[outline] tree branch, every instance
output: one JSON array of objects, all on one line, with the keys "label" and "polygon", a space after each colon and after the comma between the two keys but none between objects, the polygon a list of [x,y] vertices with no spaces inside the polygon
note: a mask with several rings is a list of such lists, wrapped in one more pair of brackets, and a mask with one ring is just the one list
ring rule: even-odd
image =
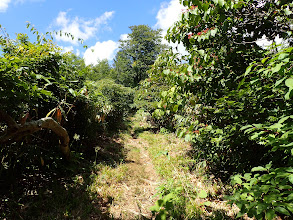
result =
[{"label": "tree branch", "polygon": [[16,122],[15,122],[13,118],[4,111],[0,109],[0,122],[2,121],[6,122],[8,127],[9,127],[9,129],[17,128],[18,126]]},{"label": "tree branch", "polygon": [[70,160],[69,138],[68,134],[65,128],[64,128],[53,119],[54,118],[49,117],[43,118],[35,121],[29,122],[24,123],[26,124],[21,125],[17,124],[8,114],[3,111],[0,110],[0,121],[2,121],[6,122],[8,127],[6,131],[3,136],[0,136],[0,143],[6,143],[14,141],[18,141],[22,139],[23,137],[34,133],[43,129],[48,129],[52,130],[55,134],[59,136],[60,142],[60,148],[62,153],[66,160]]}]

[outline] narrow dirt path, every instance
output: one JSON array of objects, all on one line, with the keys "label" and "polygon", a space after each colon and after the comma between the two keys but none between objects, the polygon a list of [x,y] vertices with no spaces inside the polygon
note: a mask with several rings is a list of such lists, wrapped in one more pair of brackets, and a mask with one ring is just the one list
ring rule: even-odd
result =
[{"label": "narrow dirt path", "polygon": [[157,199],[153,196],[156,194],[156,188],[160,185],[158,173],[157,174],[150,158],[147,151],[148,144],[140,138],[136,139],[130,138],[125,141],[125,148],[128,152],[127,157],[127,180],[120,183],[117,190],[121,190],[120,200],[114,202],[110,207],[110,212],[114,218],[123,219],[151,219],[152,216],[149,208],[154,205],[155,200]]},{"label": "narrow dirt path", "polygon": [[[165,132],[155,133],[151,132],[150,125],[143,119],[144,117],[137,115],[132,121],[131,127],[127,132],[121,134],[116,141],[123,148],[123,161],[120,161],[115,164],[110,166],[102,164],[98,165],[98,171],[95,175],[95,180],[92,185],[92,191],[102,197],[106,204],[105,209],[108,216],[113,219],[129,220],[134,219],[154,219],[150,209],[160,197],[155,195],[158,193],[158,186],[164,187],[164,192],[172,192],[177,198],[172,202],[173,208],[167,211],[167,215],[174,216],[178,219],[234,219],[238,211],[237,207],[228,205],[227,201],[223,201],[225,185],[215,178],[206,176],[205,167],[192,158],[188,154],[192,149],[191,145],[181,138],[177,138],[174,134]],[[100,148],[107,148],[105,145]],[[113,146],[108,149],[113,149]]]}]

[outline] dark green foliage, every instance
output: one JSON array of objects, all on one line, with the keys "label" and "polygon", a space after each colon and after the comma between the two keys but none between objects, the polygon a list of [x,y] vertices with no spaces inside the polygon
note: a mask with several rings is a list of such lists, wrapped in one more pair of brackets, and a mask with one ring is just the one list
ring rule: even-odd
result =
[{"label": "dark green foliage", "polygon": [[259,166],[255,167],[250,171],[255,174],[247,173],[242,176],[238,175],[233,176],[231,183],[242,187],[236,189],[233,196],[226,197],[232,202],[236,203],[235,204],[241,209],[237,216],[240,217],[246,213],[250,216],[254,216],[258,219],[262,219],[264,218],[270,220],[274,219],[278,215],[284,215],[291,216],[293,212],[293,195],[292,191],[293,177],[293,167],[285,167],[273,169],[271,168],[272,164],[271,163],[263,167]]},{"label": "dark green foliage", "polygon": [[142,110],[150,113],[151,114],[154,112],[157,107],[158,102],[161,100],[161,95],[160,95],[162,91],[166,91],[169,89],[169,85],[161,79],[148,78],[146,79],[140,83],[140,85],[137,89],[135,96],[135,107],[138,109],[142,109]]},{"label": "dark green foliage", "polygon": [[[275,101],[264,99],[253,92],[259,91],[254,89],[250,91],[244,90],[240,87],[244,77],[245,70],[253,60],[260,60],[264,55],[264,50],[255,44],[255,35],[245,34],[250,28],[239,28],[234,30],[235,27],[249,25],[242,22],[242,16],[246,23],[246,10],[256,7],[256,3],[234,4],[229,1],[216,4],[196,2],[196,6],[190,1],[184,1],[184,4],[189,4],[189,9],[182,14],[182,19],[170,29],[168,38],[173,41],[180,41],[184,43],[190,53],[188,63],[182,65],[179,57],[171,51],[160,57],[155,64],[152,74],[165,77],[172,87],[168,92],[163,92],[161,101],[156,112],[157,116],[164,117],[176,124],[179,136],[184,136],[188,140],[194,141],[195,151],[210,162],[209,166],[225,173],[230,173],[236,170],[242,171],[248,169],[260,162],[267,161],[271,155],[268,149],[252,140],[247,139],[247,135],[239,129],[247,123],[258,123],[268,118],[267,108],[272,107]],[[279,11],[282,17],[285,6],[271,4]],[[256,10],[273,10],[265,5]],[[239,19],[231,19],[234,14]],[[282,19],[281,25],[285,23],[286,19]],[[279,30],[272,29],[274,30],[279,34]],[[221,25],[223,22],[226,26]],[[240,39],[243,35],[244,39]]]},{"label": "dark green foliage", "polygon": [[[186,206],[190,199],[187,195],[189,189],[186,189],[178,184],[178,187],[174,187],[174,180],[170,181],[157,189],[160,193],[157,193],[160,197],[150,209],[155,217],[156,220],[172,219],[187,219]],[[188,214],[190,219],[200,219],[200,214],[202,214],[199,206],[194,205],[191,209],[191,213]],[[204,199],[207,195],[199,195]],[[202,194],[206,193],[205,191],[201,191]],[[194,195],[191,196],[194,197]]]},{"label": "dark green foliage", "polygon": [[139,82],[147,77],[147,72],[156,59],[158,55],[165,47],[161,43],[161,30],[154,30],[146,25],[140,25],[136,26],[130,26],[131,32],[126,40],[121,40],[120,50],[118,52],[114,61],[115,72],[116,76],[115,77],[117,82],[126,86],[130,87],[134,87],[138,86]]},{"label": "dark green foliage", "polygon": [[[260,120],[256,123],[243,126],[240,130],[244,132],[251,140],[256,142],[260,145],[265,145],[273,155],[269,160],[273,161],[265,167],[258,166],[252,169],[252,172],[261,171],[262,173],[255,174],[253,178],[250,173],[246,173],[243,177],[239,175],[233,177],[233,183],[244,187],[235,193],[235,195],[230,197],[231,201],[235,202],[240,201],[238,205],[241,209],[241,213],[248,212],[250,216],[256,216],[261,219],[264,213],[267,219],[272,219],[278,214],[291,215],[293,210],[291,199],[291,195],[293,180],[293,163],[292,159],[293,151],[293,133],[292,129],[293,121],[292,95],[291,92],[293,87],[291,65],[293,57],[293,48],[289,47],[280,51],[273,55],[268,53],[266,57],[258,63],[254,63],[248,67],[243,81],[240,87],[251,100],[253,96],[256,103],[262,106],[261,111],[265,111],[266,118]],[[279,168],[272,169],[272,164]],[[246,180],[243,183],[241,179]]]},{"label": "dark green foliage", "polygon": [[113,80],[109,79],[100,80],[95,82],[93,81],[87,81],[86,85],[87,85],[90,94],[90,98],[96,103],[97,112],[96,113],[96,121],[103,123],[107,126],[108,129],[113,129],[118,128],[121,123],[126,116],[131,110],[133,102],[134,97],[134,93],[133,89],[124,86],[119,84],[116,84]]},{"label": "dark green foliage", "polygon": [[[161,100],[155,113],[157,117],[173,123],[178,135],[193,143],[194,149],[194,156],[200,160],[207,160],[208,168],[217,175],[227,178],[235,172],[243,173],[257,167],[271,162],[273,175],[279,175],[283,169],[290,175],[286,170],[292,167],[292,85],[292,26],[292,3],[285,1],[247,1],[243,2],[225,1],[196,1],[186,0],[181,2],[188,8],[182,14],[181,20],[169,29],[167,38],[174,42],[183,42],[189,54],[185,63],[172,50],[160,56],[154,65],[152,75],[165,77],[170,86],[170,90],[161,94]],[[277,203],[269,202],[266,209],[273,209],[274,213],[286,215],[291,211],[286,205],[287,200],[282,197],[288,194],[291,189],[282,187],[288,184],[290,179],[279,180],[282,189],[276,199]],[[258,194],[254,196],[255,205],[248,205],[251,201],[245,197],[236,204],[244,203],[242,211],[258,218],[265,217],[265,211],[257,213],[256,209],[263,200],[263,195]],[[255,43],[265,34],[271,41],[279,34],[286,42],[283,46],[284,50],[275,47],[267,49],[262,48]],[[265,183],[246,178],[247,182],[254,190],[264,184],[274,188],[274,176]],[[234,197],[232,201],[238,201],[239,197]]]},{"label": "dark green foliage", "polygon": [[[22,124],[49,116],[54,118],[64,127],[69,130],[69,136],[72,138],[77,131],[71,128],[78,124],[81,130],[85,130],[84,123],[88,118],[81,120],[76,115],[84,113],[78,111],[74,106],[78,101],[83,100],[83,76],[85,69],[83,61],[68,53],[64,54],[51,40],[47,40],[44,36],[37,35],[37,42],[31,42],[25,34],[18,34],[15,40],[4,37],[0,37],[1,43],[2,55],[0,59],[0,110],[4,111],[14,119],[17,123]],[[35,158],[39,158],[44,153],[42,149],[49,149],[57,153],[58,139],[49,131],[41,131],[37,133],[19,140],[19,142],[9,142],[1,143],[1,162],[0,175],[5,169],[12,168],[21,168]],[[0,138],[4,135],[6,124],[1,120]]]},{"label": "dark green foliage", "polygon": [[[73,151],[85,152],[94,151],[93,147],[88,143],[96,139],[98,133],[103,133],[106,125],[108,129],[117,128],[127,114],[133,101],[133,92],[130,88],[126,88],[121,85],[115,84],[112,80],[97,81],[93,87],[90,83],[86,83],[85,78],[90,78],[92,72],[97,70],[102,75],[107,75],[108,70],[112,71],[107,61],[104,61],[92,68],[91,66],[85,66],[83,59],[70,53],[62,53],[61,49],[45,36],[41,36],[37,34],[37,42],[31,42],[26,35],[18,34],[15,40],[0,36],[2,55],[0,59],[0,110],[4,111],[14,119],[17,123],[22,124],[49,116],[53,118],[62,126],[67,130],[71,141],[70,146]],[[1,155],[0,178],[2,173],[11,168],[20,170],[34,159],[40,160],[41,157],[46,160],[46,154],[43,149],[51,150],[58,155],[58,138],[52,132],[44,130],[33,134],[21,139],[17,142],[9,142],[2,143],[0,149]],[[0,141],[6,127],[6,122],[0,121]]]},{"label": "dark green foliage", "polygon": [[88,67],[91,70],[87,72],[86,77],[89,80],[95,81],[108,78],[112,78],[115,77],[114,72],[114,70],[110,65],[108,61],[108,60],[105,59],[100,61],[96,65]]}]

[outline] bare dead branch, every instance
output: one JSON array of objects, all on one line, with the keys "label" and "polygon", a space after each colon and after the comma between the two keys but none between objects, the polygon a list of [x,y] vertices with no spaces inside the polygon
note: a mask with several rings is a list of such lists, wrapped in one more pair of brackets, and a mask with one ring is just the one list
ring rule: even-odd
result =
[{"label": "bare dead branch", "polygon": [[0,143],[6,143],[20,140],[25,136],[32,134],[43,129],[48,129],[52,130],[55,134],[59,136],[60,142],[60,148],[62,153],[66,160],[70,160],[69,138],[68,134],[65,128],[64,128],[52,118],[50,117],[46,117],[35,121],[29,122],[24,123],[26,124],[21,125],[17,124],[8,114],[3,111],[0,110],[0,121],[2,121],[6,122],[8,127],[6,132],[5,132],[3,136],[0,136]]}]

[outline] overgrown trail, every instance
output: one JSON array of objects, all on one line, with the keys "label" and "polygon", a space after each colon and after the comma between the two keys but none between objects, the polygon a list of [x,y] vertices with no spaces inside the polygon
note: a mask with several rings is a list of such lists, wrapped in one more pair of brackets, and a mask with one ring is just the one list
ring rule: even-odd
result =
[{"label": "overgrown trail", "polygon": [[[154,219],[150,210],[152,206],[159,220],[171,215],[175,219],[233,219],[237,210],[227,205],[223,198],[223,185],[213,178],[206,175],[204,165],[188,156],[192,149],[188,143],[163,129],[158,133],[151,132],[152,128],[146,121],[146,117],[142,114],[137,114],[132,120],[129,130],[122,132],[118,135],[109,137],[101,136],[93,146],[96,154],[90,156],[91,160],[81,158],[81,154],[76,154],[71,166],[53,169],[51,167],[40,169],[28,169],[21,179],[15,184],[12,193],[7,192],[3,198],[0,204],[0,210],[5,211],[3,215],[12,216],[12,219],[114,219],[120,220],[143,219]],[[61,173],[53,173],[58,170]],[[160,192],[160,196],[155,195]]]},{"label": "overgrown trail", "polygon": [[150,157],[146,149],[149,147],[146,142],[139,138],[135,139],[136,138],[129,138],[125,140],[125,149],[127,150],[126,167],[126,173],[127,177],[116,186],[117,191],[120,191],[120,197],[118,201],[114,201],[110,208],[110,212],[114,218],[130,219],[141,218],[151,218],[150,207],[154,205],[155,200],[154,196],[156,192],[156,189],[159,185],[159,177],[155,170],[154,166]]},{"label": "overgrown trail", "polygon": [[[201,164],[197,162],[188,156],[188,152],[192,150],[191,146],[183,140],[178,138],[173,134],[164,132],[158,133],[150,132],[151,128],[149,124],[144,120],[139,120],[142,116],[136,116],[132,121],[132,126],[129,132],[123,134],[115,141],[123,147],[124,156],[122,161],[113,166],[106,165],[102,163],[97,165],[95,176],[90,186],[90,191],[96,194],[103,199],[105,211],[110,218],[115,219],[153,219],[150,209],[161,198],[155,194],[165,192],[161,195],[172,195],[172,199],[169,202],[169,211],[165,203],[157,207],[157,215],[173,216],[176,219],[233,219],[237,210],[227,205],[223,198],[223,185],[219,184],[216,180],[205,175],[204,168]],[[160,216],[163,220],[165,216]]]}]

